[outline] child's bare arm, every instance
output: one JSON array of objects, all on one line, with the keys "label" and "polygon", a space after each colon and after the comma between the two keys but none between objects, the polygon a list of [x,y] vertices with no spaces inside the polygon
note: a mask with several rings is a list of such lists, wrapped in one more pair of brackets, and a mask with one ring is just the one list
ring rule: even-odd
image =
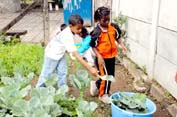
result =
[{"label": "child's bare arm", "polygon": [[97,69],[92,67],[93,66],[91,66],[79,55],[77,51],[71,53],[73,53],[73,54],[84,67],[89,70],[92,75],[96,77],[98,76]]},{"label": "child's bare arm", "polygon": [[105,65],[103,57],[100,55],[96,48],[92,47],[94,48],[92,48],[95,54],[98,59],[98,62],[99,66],[104,66]]},{"label": "child's bare arm", "polygon": [[123,53],[124,54],[128,53],[127,52],[127,49],[125,45],[123,43],[121,39],[119,38],[117,42],[118,42],[118,44],[122,47]]}]

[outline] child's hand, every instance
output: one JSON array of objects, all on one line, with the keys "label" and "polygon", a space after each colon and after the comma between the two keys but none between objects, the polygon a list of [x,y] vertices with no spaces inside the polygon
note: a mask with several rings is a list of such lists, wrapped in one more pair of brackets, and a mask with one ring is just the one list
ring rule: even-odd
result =
[{"label": "child's hand", "polygon": [[127,49],[125,45],[123,43],[121,39],[118,39],[118,43],[121,47],[122,49],[122,53],[125,55],[127,53]]},{"label": "child's hand", "polygon": [[125,56],[127,52],[127,49],[124,45],[122,48],[122,51]]},{"label": "child's hand", "polygon": [[76,60],[76,58],[72,55],[74,54],[70,53],[69,54],[72,60]]},{"label": "child's hand", "polygon": [[103,57],[100,55],[98,57],[98,62],[99,66],[104,66],[105,64]]}]

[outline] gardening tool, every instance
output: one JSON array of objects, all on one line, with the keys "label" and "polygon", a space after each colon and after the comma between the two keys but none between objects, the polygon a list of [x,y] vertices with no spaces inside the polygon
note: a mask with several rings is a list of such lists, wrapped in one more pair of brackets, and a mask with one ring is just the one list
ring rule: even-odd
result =
[{"label": "gardening tool", "polygon": [[[108,82],[108,81],[115,82],[115,78],[112,75],[108,75],[107,70],[104,64],[103,69],[101,68],[101,66],[99,66],[100,71],[101,75],[103,75],[103,76],[98,75],[99,78],[103,80],[106,80]],[[106,86],[106,89],[108,88],[108,85]],[[104,74],[104,71],[105,71],[105,74]],[[105,70],[103,71],[103,70]],[[103,74],[104,74],[104,75]],[[106,90],[107,91],[107,90]],[[107,93],[107,92],[106,93]]]},{"label": "gardening tool", "polygon": [[115,82],[115,78],[111,75],[108,75],[107,70],[105,66],[105,64],[103,67],[105,71],[105,75],[101,76],[99,75],[97,76],[103,80],[114,82]]}]

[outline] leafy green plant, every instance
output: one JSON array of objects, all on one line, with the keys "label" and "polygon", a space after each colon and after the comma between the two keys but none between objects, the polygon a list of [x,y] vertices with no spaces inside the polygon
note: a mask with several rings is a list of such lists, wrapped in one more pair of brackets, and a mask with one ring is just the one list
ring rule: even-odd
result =
[{"label": "leafy green plant", "polygon": [[18,38],[15,36],[11,37],[11,38],[8,42],[7,40],[5,44],[8,45],[14,45],[20,43],[21,43],[21,42],[20,38]]},{"label": "leafy green plant", "polygon": [[146,75],[147,73],[147,69],[145,65],[142,66],[142,70]]},{"label": "leafy green plant", "polygon": [[115,82],[115,78],[111,75],[106,75],[102,76],[99,76],[99,78],[101,78],[103,80],[112,81],[110,82]]},{"label": "leafy green plant", "polygon": [[94,102],[90,102],[83,100],[81,100],[81,102],[80,100],[77,108],[77,111],[78,117],[93,117],[93,113],[97,107],[97,104]]},{"label": "leafy green plant", "polygon": [[[16,111],[19,111],[23,109],[17,110],[16,110],[14,106],[16,105],[17,107],[18,103],[24,102],[24,99],[26,95],[27,95],[29,90],[32,87],[29,85],[34,75],[35,74],[31,73],[25,78],[18,74],[15,75],[14,78],[6,77],[1,77],[1,80],[3,84],[0,88],[0,110],[2,110],[4,111],[0,111],[2,115],[3,114],[9,113],[8,114],[16,113]],[[22,106],[23,108],[23,105],[19,105]]]},{"label": "leafy green plant", "polygon": [[44,50],[42,46],[40,45],[33,44],[17,43],[19,44],[12,45],[8,45],[0,44],[0,76],[13,76],[15,71],[21,74],[22,75],[26,75],[30,73],[31,72],[33,72],[37,75],[39,75],[41,68],[41,67],[43,60],[43,56]]},{"label": "leafy green plant", "polygon": [[76,71],[76,74],[71,74],[69,75],[69,79],[72,85],[80,91],[80,96],[83,97],[84,90],[85,90],[89,83],[91,79],[89,78],[88,77],[88,72],[85,70],[80,70]]},{"label": "leafy green plant", "polygon": [[98,75],[99,78],[103,80],[112,81],[110,82],[115,82],[115,79],[113,75],[108,75],[106,67],[105,66],[103,67],[105,71],[105,75],[102,76]]},{"label": "leafy green plant", "polygon": [[146,95],[138,93],[133,94],[132,96],[125,94],[122,92],[118,94],[121,96],[118,98],[114,98],[112,99],[113,103],[119,107],[120,108],[124,110],[129,111],[135,113],[147,113],[148,111],[147,107],[145,103],[146,99]]},{"label": "leafy green plant", "polygon": [[91,117],[94,111],[97,107],[98,105],[94,102],[88,102],[84,100],[83,99],[84,90],[86,89],[90,81],[90,78],[87,77],[89,76],[87,71],[85,70],[80,70],[80,69],[75,73],[77,74],[71,74],[69,75],[69,79],[72,85],[80,91],[80,93],[79,98],[76,99],[80,100],[76,102],[78,102],[77,113],[79,117]]},{"label": "leafy green plant", "polygon": [[123,24],[124,26],[127,22],[127,17],[122,15],[121,13],[117,16],[119,17],[115,17],[113,20],[113,22],[117,24],[120,28],[122,33],[121,32],[121,37],[125,39],[126,37],[127,39],[126,31],[127,30],[123,29]]},{"label": "leafy green plant", "polygon": [[14,45],[21,42],[20,38],[18,38],[15,36],[8,38],[5,33],[1,32],[0,35],[0,44],[9,45]]},{"label": "leafy green plant", "polygon": [[6,40],[6,36],[5,33],[1,32],[0,33],[0,44],[4,44]]},{"label": "leafy green plant", "polygon": [[[5,116],[9,116],[16,117],[20,116],[27,117],[55,117],[60,116],[71,117],[69,116],[76,117],[90,117],[95,109],[96,109],[97,105],[95,102],[88,102],[83,99],[79,98],[76,99],[75,97],[71,96],[67,96],[67,93],[69,90],[68,86],[64,85],[57,90],[51,85],[55,85],[53,81],[47,81],[46,86],[47,87],[42,87],[34,88],[36,87],[31,87],[30,83],[34,76],[33,72],[26,77],[22,77],[21,75],[17,74],[13,78],[7,77],[1,77],[1,78],[3,85],[0,86],[0,115]],[[49,80],[56,80],[56,78],[52,78]],[[30,97],[27,100],[26,97]]]},{"label": "leafy green plant", "polygon": [[[113,22],[119,26],[121,30],[121,38],[128,51],[130,52],[129,44],[127,44],[127,39],[126,41],[127,36],[127,32],[126,31],[123,27],[123,25],[124,27],[127,22],[127,17],[123,15],[120,13],[117,18],[116,16],[113,20]],[[122,58],[124,55],[122,51],[122,48],[119,47],[118,49],[120,50],[118,52],[120,53],[118,53],[120,58]]]}]

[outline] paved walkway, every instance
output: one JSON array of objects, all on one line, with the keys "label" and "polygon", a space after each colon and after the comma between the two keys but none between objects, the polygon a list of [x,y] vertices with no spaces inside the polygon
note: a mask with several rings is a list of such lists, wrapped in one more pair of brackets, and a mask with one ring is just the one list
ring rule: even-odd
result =
[{"label": "paved walkway", "polygon": [[11,19],[13,19],[19,15],[21,13],[12,13],[4,14],[0,13],[0,30],[1,30],[13,20]]},{"label": "paved walkway", "polygon": [[[34,11],[35,12],[30,12],[27,14],[18,22],[12,27],[8,30],[27,30],[27,35],[26,33],[23,37],[22,35],[21,38],[22,42],[26,42],[39,43],[44,39],[43,36],[43,16],[42,12],[38,12]],[[52,37],[56,31],[60,26],[63,22],[63,13],[61,8],[59,11],[55,11],[49,12],[50,32],[50,37]],[[19,14],[17,13],[13,14],[5,14],[7,15],[0,14],[0,29],[1,29],[5,26],[13,19]]]}]

